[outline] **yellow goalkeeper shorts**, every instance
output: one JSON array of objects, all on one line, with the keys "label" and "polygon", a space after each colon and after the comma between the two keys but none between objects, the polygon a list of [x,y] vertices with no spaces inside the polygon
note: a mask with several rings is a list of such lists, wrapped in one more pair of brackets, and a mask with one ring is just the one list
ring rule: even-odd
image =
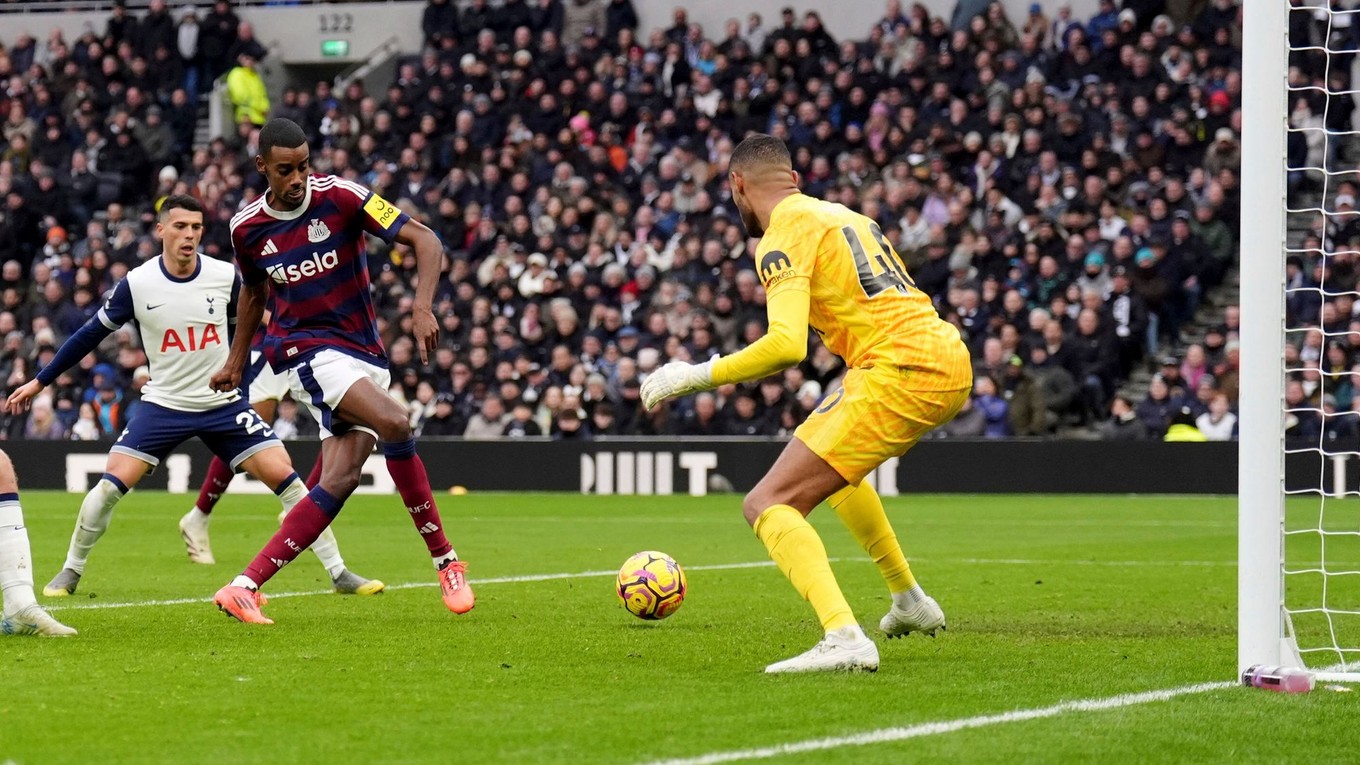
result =
[{"label": "yellow goalkeeper shorts", "polygon": [[851,485],[857,485],[870,473],[888,459],[901,456],[929,431],[951,420],[961,409],[971,392],[971,386],[952,391],[915,391],[910,389],[909,373],[893,368],[849,369],[840,388],[829,396],[793,434],[831,466]]}]

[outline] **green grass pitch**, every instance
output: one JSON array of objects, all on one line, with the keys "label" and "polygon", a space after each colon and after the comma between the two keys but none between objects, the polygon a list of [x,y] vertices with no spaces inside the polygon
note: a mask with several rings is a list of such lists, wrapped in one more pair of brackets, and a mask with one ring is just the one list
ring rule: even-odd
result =
[{"label": "green grass pitch", "polygon": [[[883,668],[875,675],[766,677],[762,666],[806,649],[819,638],[817,623],[741,520],[738,497],[650,498],[475,494],[439,500],[452,538],[469,565],[479,604],[460,618],[443,609],[423,547],[396,497],[355,497],[335,528],[353,570],[400,586],[372,599],[319,594],[329,583],[310,552],[282,572],[267,591],[311,594],[275,598],[265,610],[278,624],[263,629],[230,621],[205,601],[253,555],[275,527],[273,497],[227,495],[212,522],[217,566],[193,566],[184,555],[175,523],[193,497],[136,492],[120,505],[75,597],[47,603],[82,635],[68,640],[0,638],[0,761],[19,763],[638,763],[730,752],[1048,707],[1055,704],[1232,679],[1235,661],[1235,502],[1232,498],[919,496],[888,499],[889,513],[924,585],[945,607],[950,629],[939,638],[878,639]],[[1229,687],[1167,700],[775,757],[776,762],[1336,762],[1353,760],[1360,694],[1323,689],[1301,697]],[[619,608],[608,575],[540,576],[611,570],[638,549],[663,549],[688,568],[690,591],[683,609],[666,622],[644,624]],[[829,511],[813,514],[861,624],[874,629],[889,600],[876,571]],[[40,586],[59,568],[79,500],[74,495],[28,492],[23,496]],[[1292,521],[1305,526],[1315,503],[1301,503]]]}]

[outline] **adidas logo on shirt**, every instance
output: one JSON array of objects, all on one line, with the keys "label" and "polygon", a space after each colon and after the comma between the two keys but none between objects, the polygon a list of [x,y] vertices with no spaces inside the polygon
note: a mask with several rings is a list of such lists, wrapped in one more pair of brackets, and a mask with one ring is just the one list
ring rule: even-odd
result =
[{"label": "adidas logo on shirt", "polygon": [[262,256],[266,256],[278,253],[277,247],[270,238],[265,244],[261,251]]}]

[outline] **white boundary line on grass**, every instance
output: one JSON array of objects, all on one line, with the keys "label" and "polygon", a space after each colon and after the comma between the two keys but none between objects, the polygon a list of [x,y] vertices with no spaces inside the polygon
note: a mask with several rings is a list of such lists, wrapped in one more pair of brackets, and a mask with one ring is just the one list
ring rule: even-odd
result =
[{"label": "white boundary line on grass", "polygon": [[760,759],[847,747],[886,743],[1008,723],[1055,717],[1072,712],[1091,712],[1128,707],[1217,690],[1233,686],[1232,682],[1211,682],[1172,688],[1100,698],[1063,702],[1051,706],[906,726],[877,729],[849,735],[807,740],[759,748],[714,752],[694,757],[652,761],[646,765],[716,765],[720,763]]},{"label": "white boundary line on grass", "polygon": [[[89,610],[213,603],[210,597],[79,604],[52,603],[43,605],[48,610]],[[612,577],[618,575],[616,570],[597,570],[569,573],[559,573],[470,579],[471,584],[478,585],[537,582],[581,578]],[[729,570],[774,567],[773,561],[760,561],[739,563],[687,566],[689,571]],[[268,600],[334,594],[332,589],[274,593],[266,593]],[[399,590],[432,587],[438,587],[438,581],[389,584],[385,590]],[[843,559],[832,557],[831,562],[837,562]]]},{"label": "white boundary line on grass", "polygon": [[[1198,567],[1235,566],[1235,561],[1110,561],[1088,560],[990,559],[971,558],[942,559],[916,558],[917,563],[943,562],[947,560],[951,562],[978,565],[1067,565],[1117,567],[1194,566]],[[96,610],[212,603],[211,596],[169,599],[81,603],[73,602],[48,602],[43,605],[49,610]],[[615,576],[617,572],[612,570],[586,571],[470,579],[472,584],[479,585],[538,582],[580,578],[593,578]],[[685,566],[689,571],[718,571],[774,567],[772,560],[737,563]],[[334,590],[320,590],[267,593],[269,600],[285,598],[315,596],[332,594]],[[385,590],[402,590],[437,586],[437,581],[390,584]],[[870,562],[861,558],[831,558],[830,562]]]}]

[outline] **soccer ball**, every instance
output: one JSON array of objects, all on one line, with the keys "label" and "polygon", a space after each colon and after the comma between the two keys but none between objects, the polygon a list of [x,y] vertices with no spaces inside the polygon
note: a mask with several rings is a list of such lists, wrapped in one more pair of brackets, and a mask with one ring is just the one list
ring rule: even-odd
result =
[{"label": "soccer ball", "polygon": [[630,613],[644,620],[658,620],[666,618],[678,610],[685,598],[687,587],[686,576],[677,562],[666,554],[656,551],[643,551],[631,556],[622,566],[616,580],[616,592],[622,604]]}]

